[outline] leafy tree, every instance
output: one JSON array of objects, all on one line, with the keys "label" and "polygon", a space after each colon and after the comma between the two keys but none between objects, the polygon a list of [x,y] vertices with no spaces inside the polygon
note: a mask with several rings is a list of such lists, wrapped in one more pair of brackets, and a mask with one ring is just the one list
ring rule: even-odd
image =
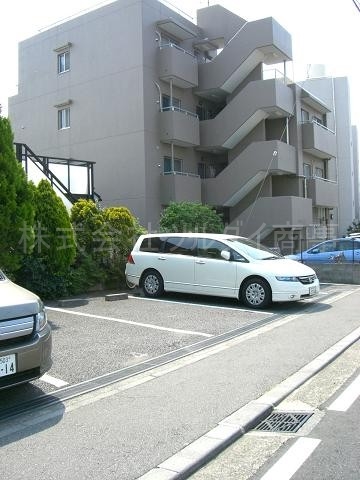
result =
[{"label": "leafy tree", "polygon": [[356,218],[348,228],[347,231],[348,234],[353,233],[360,233],[360,221],[357,219]]},{"label": "leafy tree", "polygon": [[110,207],[100,210],[93,201],[81,199],[74,204],[71,211],[71,218],[76,234],[78,253],[73,274],[73,284],[76,289],[81,289],[81,285],[86,288],[97,282],[105,283],[109,287],[114,287],[124,282],[125,259],[138,235],[145,232],[139,224],[137,220],[126,207]]},{"label": "leafy tree", "polygon": [[10,123],[7,119],[0,116],[0,223],[1,227],[0,244],[0,265],[11,277],[20,268],[22,260],[26,254],[30,253],[34,244],[34,239],[33,222],[34,218],[33,197],[33,190],[27,179],[21,164],[16,159],[13,146],[13,135],[11,129]]},{"label": "leafy tree", "polygon": [[163,212],[160,219],[160,230],[163,232],[197,232],[218,233],[222,233],[224,228],[221,216],[210,206],[197,203],[187,202],[181,202],[177,203],[171,203]]},{"label": "leafy tree", "polygon": [[102,212],[92,200],[80,199],[72,207],[70,217],[72,223],[75,231],[78,251],[87,254],[94,255],[94,253],[100,250],[103,242],[106,228],[105,229],[104,217]]},{"label": "leafy tree", "polygon": [[[127,255],[131,249],[135,240],[135,238],[139,232],[139,225],[136,219],[126,207],[109,207],[103,210],[104,217],[107,227],[108,242],[109,242],[111,252],[122,255]],[[140,233],[143,233],[142,229]]]}]

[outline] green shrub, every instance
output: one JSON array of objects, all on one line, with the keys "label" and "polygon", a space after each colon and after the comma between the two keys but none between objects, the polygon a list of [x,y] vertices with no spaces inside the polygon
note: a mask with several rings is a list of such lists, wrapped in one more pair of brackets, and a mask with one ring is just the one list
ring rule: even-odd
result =
[{"label": "green shrub", "polygon": [[160,219],[160,232],[195,232],[218,233],[223,233],[224,227],[221,216],[210,206],[197,203],[187,202],[180,202],[178,203],[171,203],[163,212]]}]

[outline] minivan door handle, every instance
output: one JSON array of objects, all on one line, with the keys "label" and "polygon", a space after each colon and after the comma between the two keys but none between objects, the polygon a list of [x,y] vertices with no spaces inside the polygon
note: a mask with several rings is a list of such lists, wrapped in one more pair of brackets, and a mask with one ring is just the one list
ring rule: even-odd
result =
[{"label": "minivan door handle", "polygon": [[160,256],[159,258],[158,256],[158,260],[166,260],[166,257],[164,257]]},{"label": "minivan door handle", "polygon": [[202,260],[199,260],[194,262],[197,264],[205,264],[206,262]]}]

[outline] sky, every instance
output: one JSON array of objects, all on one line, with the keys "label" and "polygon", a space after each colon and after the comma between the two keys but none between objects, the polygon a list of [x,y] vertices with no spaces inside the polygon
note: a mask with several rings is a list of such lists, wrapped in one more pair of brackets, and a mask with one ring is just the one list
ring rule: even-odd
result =
[{"label": "sky", "polygon": [[[360,133],[360,66],[358,49],[360,44],[360,13],[352,0],[175,0],[163,1],[169,6],[177,7],[186,14],[188,19],[196,22],[196,8],[202,8],[208,5],[219,4],[249,21],[272,16],[292,35],[293,63],[287,70],[293,72],[295,81],[306,79],[309,64],[324,64],[328,76],[345,76],[349,78],[351,101],[352,124],[356,125]],[[0,103],[2,107],[2,114],[7,116],[7,97],[17,94],[18,72],[17,56],[19,42],[36,34],[60,22],[112,2],[97,0],[6,0],[0,0],[0,56],[1,60],[0,81]]]}]

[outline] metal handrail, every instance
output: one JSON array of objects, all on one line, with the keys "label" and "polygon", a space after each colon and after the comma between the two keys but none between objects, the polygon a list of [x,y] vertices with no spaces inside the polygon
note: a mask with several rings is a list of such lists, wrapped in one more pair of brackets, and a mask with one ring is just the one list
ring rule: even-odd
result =
[{"label": "metal handrail", "polygon": [[173,171],[163,172],[160,174],[164,176],[167,175],[176,175],[192,177],[200,178],[200,175],[188,172],[182,172],[174,170]]},{"label": "metal handrail", "polygon": [[162,113],[164,111],[175,111],[197,118],[199,118],[197,114],[181,108],[174,106],[169,106],[167,107],[162,107],[161,109]]},{"label": "metal handrail", "polygon": [[315,119],[311,119],[313,120],[305,120],[300,122],[300,124],[315,124],[330,132],[331,133],[335,134],[335,131],[334,131],[327,127],[326,126]]},{"label": "metal handrail", "polygon": [[194,54],[191,52],[184,49],[173,43],[169,42],[170,43],[160,44],[159,47],[161,49],[165,47],[175,48],[180,51],[194,58],[196,58]]},{"label": "metal handrail", "polygon": [[327,179],[328,178],[321,177],[314,175],[310,176],[312,177],[305,177],[308,179],[316,179],[321,180],[325,182],[336,184],[339,183],[335,180]]},{"label": "metal handrail", "polygon": [[[93,182],[93,167],[96,162],[71,159],[66,159],[61,157],[39,156],[32,151],[28,145],[15,142],[14,145],[15,147],[17,160],[23,164],[26,174],[28,174],[28,160],[30,160],[37,168],[50,182],[52,186],[57,188],[59,192],[63,195],[73,204],[80,197],[101,201],[100,195],[95,192]],[[73,193],[70,188],[70,166],[79,166],[87,169],[87,193],[81,194]],[[50,164],[58,164],[68,166],[68,172],[67,185],[65,185],[51,169]]]}]

